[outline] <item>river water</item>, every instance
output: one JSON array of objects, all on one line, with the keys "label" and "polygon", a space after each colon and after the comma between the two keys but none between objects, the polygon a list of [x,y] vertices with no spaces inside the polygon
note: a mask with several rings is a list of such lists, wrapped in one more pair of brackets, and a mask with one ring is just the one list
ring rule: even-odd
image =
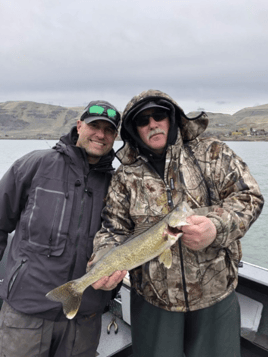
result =
[{"label": "river water", "polygon": [[[248,142],[245,141],[241,142],[226,142],[247,164],[252,174],[258,182],[265,200],[264,208],[260,217],[252,226],[245,236],[241,239],[243,251],[243,260],[256,265],[268,268],[268,211],[268,142]],[[46,149],[52,147],[58,140],[0,140],[0,178],[16,159],[33,150],[40,149]],[[122,142],[117,141],[114,146],[115,152],[122,146]],[[119,163],[116,159],[113,166],[118,167]]]}]

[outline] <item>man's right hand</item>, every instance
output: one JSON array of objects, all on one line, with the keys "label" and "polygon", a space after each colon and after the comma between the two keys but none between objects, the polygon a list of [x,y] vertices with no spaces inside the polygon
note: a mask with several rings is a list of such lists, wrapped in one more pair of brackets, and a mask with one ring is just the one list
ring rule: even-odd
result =
[{"label": "man's right hand", "polygon": [[107,277],[107,276],[100,279],[94,283],[93,282],[92,287],[96,290],[100,290],[98,289],[109,291],[109,290],[113,290],[123,279],[127,273],[127,271],[125,270],[123,271],[118,271],[114,272],[111,276]]}]

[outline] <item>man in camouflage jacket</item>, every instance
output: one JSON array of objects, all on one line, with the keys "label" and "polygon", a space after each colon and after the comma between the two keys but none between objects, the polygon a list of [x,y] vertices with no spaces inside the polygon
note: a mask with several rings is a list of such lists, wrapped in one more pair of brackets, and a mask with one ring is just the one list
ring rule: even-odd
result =
[{"label": "man in camouflage jacket", "polygon": [[166,269],[157,258],[130,272],[132,290],[131,313],[134,357],[154,357],[183,356],[183,350],[187,357],[206,356],[240,356],[239,337],[240,333],[239,314],[239,306],[234,291],[238,281],[238,264],[242,256],[240,240],[260,214],[264,201],[257,183],[251,175],[247,166],[225,143],[214,138],[199,138],[208,125],[208,119],[205,113],[190,119],[172,98],[160,91],[150,90],[141,93],[130,101],[124,110],[121,134],[124,146],[117,152],[117,156],[122,163],[111,182],[104,211],[102,228],[95,237],[94,252],[122,243],[135,227],[147,223],[155,223],[182,201],[187,201],[191,208],[196,210],[196,215],[187,219],[191,226],[183,226],[183,236],[172,248],[172,265],[170,269]]}]

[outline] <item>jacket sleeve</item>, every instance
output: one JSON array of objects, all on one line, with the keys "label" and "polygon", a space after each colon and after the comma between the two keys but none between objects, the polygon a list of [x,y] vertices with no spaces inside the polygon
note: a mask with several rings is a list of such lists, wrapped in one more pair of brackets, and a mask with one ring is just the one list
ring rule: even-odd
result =
[{"label": "jacket sleeve", "polygon": [[108,249],[118,245],[125,241],[134,228],[134,224],[130,217],[130,193],[125,182],[124,171],[121,165],[115,174],[114,174],[109,187],[105,206],[102,212],[102,226],[95,236],[94,241],[94,247],[93,254],[105,248]]},{"label": "jacket sleeve", "polygon": [[28,193],[28,189],[30,185],[31,181],[31,171],[27,163],[26,156],[16,161],[0,180],[0,190],[1,194],[0,205],[0,259],[2,259],[7,243],[8,234],[15,230],[18,221],[20,217],[21,212],[24,208]]},{"label": "jacket sleeve", "polygon": [[233,241],[243,237],[250,227],[259,216],[263,208],[264,200],[257,182],[251,174],[248,167],[239,156],[237,156],[225,143],[219,142],[212,145],[210,153],[211,170],[212,178],[219,196],[219,204],[212,205],[212,211],[206,215],[211,219],[215,225],[217,230],[217,235],[215,240],[211,246],[217,246],[228,247]]}]

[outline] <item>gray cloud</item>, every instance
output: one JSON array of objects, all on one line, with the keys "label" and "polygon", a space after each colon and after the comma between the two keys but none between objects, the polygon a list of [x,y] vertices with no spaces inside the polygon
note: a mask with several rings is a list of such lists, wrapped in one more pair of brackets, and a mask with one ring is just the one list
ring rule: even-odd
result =
[{"label": "gray cloud", "polygon": [[244,107],[267,103],[268,75],[267,61],[268,53],[267,25],[268,4],[265,0],[209,1],[187,0],[189,1],[145,0],[128,1],[124,0],[100,0],[96,2],[85,0],[70,1],[34,0],[11,0],[1,5],[0,20],[1,45],[0,52],[1,83],[0,92],[0,101],[13,100],[29,100],[68,106],[80,106],[97,97],[113,101],[121,110],[132,96],[145,89],[154,88],[162,90],[173,96],[187,112],[201,107],[209,111],[234,112]]}]

